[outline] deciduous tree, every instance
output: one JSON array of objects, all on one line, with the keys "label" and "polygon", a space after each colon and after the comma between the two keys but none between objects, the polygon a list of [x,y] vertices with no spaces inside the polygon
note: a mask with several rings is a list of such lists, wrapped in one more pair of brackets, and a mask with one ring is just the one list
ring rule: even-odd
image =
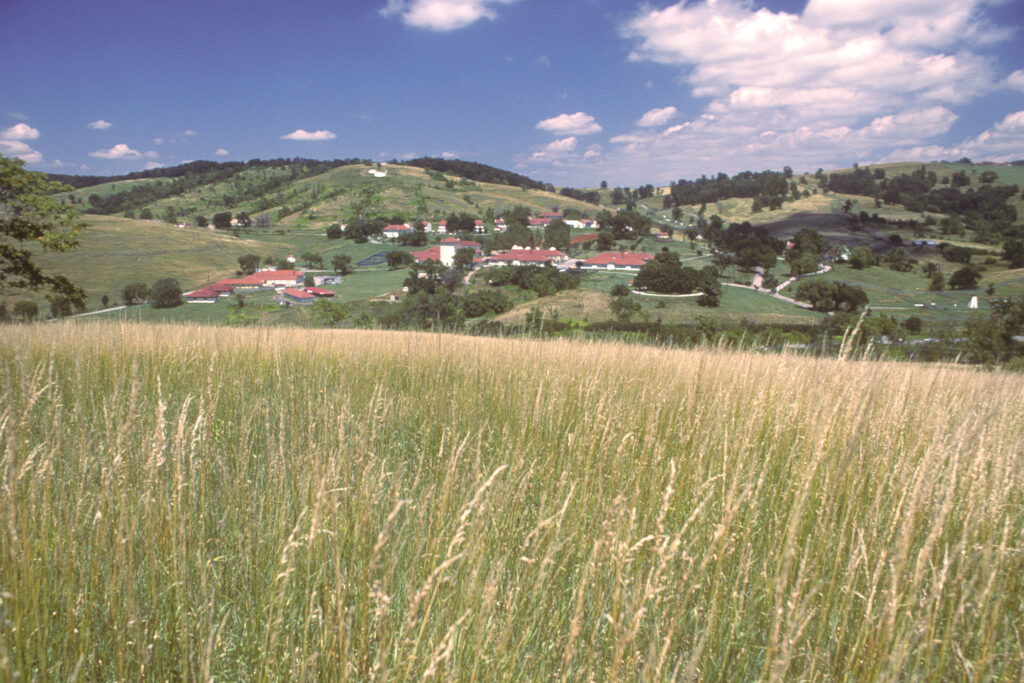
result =
[{"label": "deciduous tree", "polygon": [[44,273],[34,261],[32,251],[25,246],[33,243],[49,251],[66,251],[78,246],[80,235],[85,226],[73,206],[55,198],[54,193],[70,188],[48,180],[44,174],[24,170],[24,161],[0,156],[0,297],[6,297],[25,290],[48,292],[50,296],[65,297],[73,308],[85,310],[85,292],[63,276]]}]

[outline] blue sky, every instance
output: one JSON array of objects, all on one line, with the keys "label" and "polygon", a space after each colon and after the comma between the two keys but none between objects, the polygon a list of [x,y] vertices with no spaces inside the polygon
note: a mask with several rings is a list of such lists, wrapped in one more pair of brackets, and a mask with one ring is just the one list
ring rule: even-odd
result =
[{"label": "blue sky", "polygon": [[1,0],[0,5],[0,153],[25,159],[30,169],[67,173],[115,174],[198,159],[229,160],[282,157],[400,159],[426,155],[460,158],[514,170],[553,184],[574,186],[660,184],[706,174],[792,167],[797,171],[900,160],[959,159],[1004,161],[1024,158],[1024,8],[1023,0],[715,0],[685,2],[617,0],[182,0]]}]

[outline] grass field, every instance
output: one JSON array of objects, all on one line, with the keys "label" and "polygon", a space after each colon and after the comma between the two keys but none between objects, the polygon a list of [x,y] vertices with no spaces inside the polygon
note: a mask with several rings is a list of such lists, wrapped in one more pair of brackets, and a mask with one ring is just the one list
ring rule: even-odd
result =
[{"label": "grass field", "polygon": [[0,678],[7,680],[544,680],[956,679],[1019,680],[1024,676],[1024,450],[1024,376],[947,366],[845,361],[734,352],[376,332],[67,323],[9,328],[0,340],[0,521]]}]

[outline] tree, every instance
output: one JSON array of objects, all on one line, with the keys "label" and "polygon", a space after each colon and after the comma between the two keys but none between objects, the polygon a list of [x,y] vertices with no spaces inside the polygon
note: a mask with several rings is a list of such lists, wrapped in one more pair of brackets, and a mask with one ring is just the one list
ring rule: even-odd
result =
[{"label": "tree", "polygon": [[60,295],[52,295],[48,295],[50,306],[50,314],[52,318],[62,318],[72,315],[72,307],[71,302],[66,296]]},{"label": "tree", "polygon": [[260,257],[255,254],[248,254],[238,257],[238,262],[242,272],[247,275],[254,273],[258,269],[260,262]]},{"label": "tree", "polygon": [[13,311],[14,315],[25,322],[29,322],[35,319],[38,315],[38,306],[35,302],[26,300],[19,300],[14,304]]},{"label": "tree", "polygon": [[911,316],[903,320],[901,324],[909,334],[916,335],[920,333],[923,327],[921,319],[916,316]]},{"label": "tree", "polygon": [[327,228],[326,233],[326,237],[329,239],[340,239],[343,235],[343,229],[339,223],[334,223]]},{"label": "tree", "polygon": [[619,322],[628,322],[634,313],[638,312],[641,308],[640,304],[634,301],[629,296],[623,297],[614,297],[610,304],[610,310]]},{"label": "tree", "polygon": [[629,296],[631,292],[630,288],[625,284],[621,283],[617,283],[612,287],[610,291],[610,295],[614,297],[618,297]]},{"label": "tree", "polygon": [[850,255],[849,263],[855,269],[862,269],[873,266],[877,264],[877,258],[871,248],[865,245],[861,245],[854,248]]},{"label": "tree", "polygon": [[1003,258],[1007,261],[1010,268],[1020,268],[1024,267],[1024,240],[1016,239],[1009,239],[1004,242],[1002,254]]},{"label": "tree", "polygon": [[867,305],[868,299],[864,290],[859,287],[840,282],[832,282],[815,278],[803,281],[797,286],[796,298],[810,303],[815,310],[824,312],[835,311],[852,312]]},{"label": "tree", "polygon": [[323,264],[323,259],[320,254],[313,252],[304,252],[301,257],[305,263],[307,267],[315,267],[322,268]]},{"label": "tree", "polygon": [[332,259],[332,266],[336,274],[347,275],[352,272],[352,259],[350,255],[346,254],[336,254]]},{"label": "tree", "polygon": [[649,290],[662,293],[671,293],[684,294],[692,292],[700,285],[701,277],[695,269],[682,266],[677,253],[663,249],[654,259],[645,263],[634,279],[634,286],[639,290]]},{"label": "tree", "polygon": [[247,228],[252,225],[252,220],[250,216],[247,212],[242,211],[236,214],[235,218],[239,227]]},{"label": "tree", "polygon": [[126,305],[130,306],[138,302],[144,301],[150,297],[150,289],[148,285],[144,283],[138,282],[125,286],[122,291],[122,298]]},{"label": "tree", "polygon": [[472,268],[476,253],[473,248],[465,247],[457,250],[453,259],[453,267],[461,272]]},{"label": "tree", "polygon": [[214,214],[212,219],[214,227],[217,229],[225,230],[231,228],[231,213],[226,211],[227,212],[219,212]]},{"label": "tree", "polygon": [[466,294],[462,299],[462,310],[467,318],[472,318],[490,314],[500,314],[512,308],[512,302],[502,291],[495,289],[483,289]]},{"label": "tree", "polygon": [[971,250],[966,247],[950,245],[946,244],[939,248],[943,257],[946,261],[954,263],[967,264],[971,263],[972,254]]},{"label": "tree", "polygon": [[544,246],[549,247],[553,246],[559,249],[568,249],[571,241],[571,234],[569,226],[562,219],[556,219],[549,222],[544,231]]},{"label": "tree", "polygon": [[975,289],[982,274],[974,266],[968,265],[954,272],[949,278],[948,283],[951,289]]},{"label": "tree", "polygon": [[399,250],[391,250],[386,255],[386,260],[389,271],[409,265],[416,260],[410,252]]},{"label": "tree", "polygon": [[154,283],[151,294],[151,306],[154,308],[173,308],[183,303],[181,287],[178,281],[173,278],[163,278]]},{"label": "tree", "polygon": [[65,297],[75,309],[84,310],[86,299],[84,291],[62,275],[47,275],[34,263],[32,251],[19,245],[33,243],[48,251],[67,251],[78,246],[80,234],[85,225],[73,206],[53,197],[54,193],[71,189],[63,185],[48,180],[45,174],[23,170],[24,161],[0,156],[0,297],[6,297],[22,291],[47,291],[49,295]]},{"label": "tree", "polygon": [[699,275],[698,288],[702,293],[698,300],[699,305],[707,307],[719,307],[722,291],[717,272],[712,266],[706,266],[699,271]]},{"label": "tree", "polygon": [[204,216],[200,215],[195,217],[196,225],[199,227],[204,227],[202,228],[208,227],[208,219]]}]

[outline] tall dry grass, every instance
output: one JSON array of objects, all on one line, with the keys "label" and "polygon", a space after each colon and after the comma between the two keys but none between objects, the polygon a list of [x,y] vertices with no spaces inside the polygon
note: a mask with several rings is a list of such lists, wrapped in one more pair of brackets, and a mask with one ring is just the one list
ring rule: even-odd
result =
[{"label": "tall dry grass", "polygon": [[854,362],[732,352],[359,331],[250,330],[138,325],[70,324],[4,328],[0,345],[0,678],[64,680],[417,680],[571,679],[582,680],[1023,678],[1024,670],[1024,377],[950,367]]}]

